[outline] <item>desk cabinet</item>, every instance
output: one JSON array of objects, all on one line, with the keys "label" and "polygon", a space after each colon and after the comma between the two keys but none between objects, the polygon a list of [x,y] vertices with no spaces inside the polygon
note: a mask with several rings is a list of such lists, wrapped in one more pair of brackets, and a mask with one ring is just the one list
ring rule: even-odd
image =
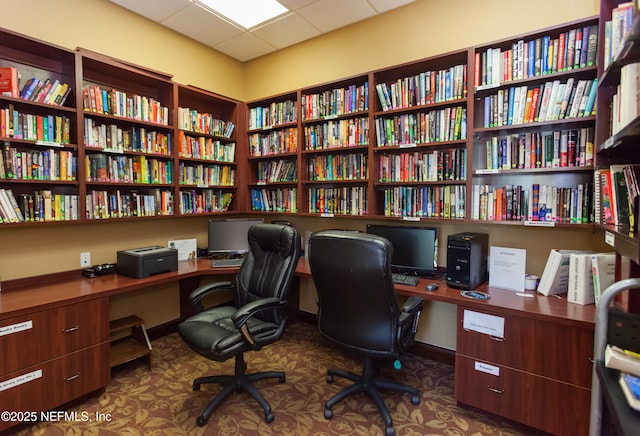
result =
[{"label": "desk cabinet", "polygon": [[[457,346],[455,372],[455,397],[458,402],[481,409],[547,432],[560,435],[574,435],[587,434],[589,410],[593,345],[593,330],[585,329],[523,317],[481,311],[458,306]],[[465,310],[494,316],[504,320],[504,336],[501,338],[463,328]]]},{"label": "desk cabinet", "polygon": [[[5,411],[34,412],[49,410],[107,385],[110,379],[109,357],[108,298],[99,298],[83,302],[35,312],[4,320],[0,324],[0,349],[2,353],[0,360],[0,409]],[[0,425],[0,431],[16,423],[2,421]]]}]

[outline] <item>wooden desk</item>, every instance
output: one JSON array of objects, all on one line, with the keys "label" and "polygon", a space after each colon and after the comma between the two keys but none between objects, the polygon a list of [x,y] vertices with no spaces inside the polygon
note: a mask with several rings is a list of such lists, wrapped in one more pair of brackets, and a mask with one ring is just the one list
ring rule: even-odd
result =
[{"label": "wooden desk", "polygon": [[[453,304],[458,307],[455,396],[458,402],[555,434],[587,434],[591,384],[595,307],[569,304],[563,299],[535,294],[530,298],[518,296],[515,292],[482,286],[477,289],[489,293],[491,299],[487,301],[471,300],[460,295],[460,290],[447,287],[444,281],[421,279],[417,286],[397,285],[398,295],[417,295],[425,299]],[[194,262],[180,262],[178,271],[140,279],[111,275],[88,279],[76,272],[51,279],[42,278],[22,279],[4,284],[0,297],[0,332],[12,331],[0,337],[0,386],[10,386],[0,397],[0,410],[30,411],[51,409],[107,385],[110,379],[109,359],[108,308],[110,296],[171,282],[179,282],[181,298],[181,317],[187,316],[193,311],[188,303],[188,293],[198,285],[202,276],[235,273],[235,268],[211,268],[209,259],[200,259]],[[504,335],[500,338],[464,328],[464,319],[470,314],[488,315],[504,322]],[[297,278],[310,279],[311,273],[306,259],[300,259],[296,272]],[[425,291],[426,284],[433,281],[439,283],[439,289],[432,292]],[[0,422],[0,432],[12,423]],[[27,374],[31,381],[23,382]]]}]

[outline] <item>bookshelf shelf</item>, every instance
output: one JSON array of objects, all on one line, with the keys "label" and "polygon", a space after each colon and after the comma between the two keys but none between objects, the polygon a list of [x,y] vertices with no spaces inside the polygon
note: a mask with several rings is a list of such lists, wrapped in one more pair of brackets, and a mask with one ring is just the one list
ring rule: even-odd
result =
[{"label": "bookshelf shelf", "polygon": [[473,56],[474,94],[473,144],[471,156],[471,207],[470,218],[472,222],[525,225],[537,222],[541,213],[553,219],[542,220],[541,225],[581,226],[591,221],[595,127],[597,76],[598,16],[475,47]]}]

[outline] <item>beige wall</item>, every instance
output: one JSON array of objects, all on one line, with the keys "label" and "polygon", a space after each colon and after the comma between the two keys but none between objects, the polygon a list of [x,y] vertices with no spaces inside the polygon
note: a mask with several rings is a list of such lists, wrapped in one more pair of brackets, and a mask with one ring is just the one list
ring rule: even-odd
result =
[{"label": "beige wall", "polygon": [[[194,85],[234,98],[246,101],[359,74],[543,28],[597,14],[599,9],[598,0],[540,0],[533,2],[518,0],[421,0],[378,17],[243,64],[125,10],[107,0],[24,0],[19,2],[2,0],[6,4],[0,17],[1,27],[71,49],[82,47],[172,74],[177,82]],[[206,218],[177,218],[164,220],[109,222],[0,228],[0,277],[4,280],[77,269],[80,251],[91,251],[92,263],[114,262],[117,250],[150,245],[165,245],[167,240],[196,237],[202,247],[206,239]],[[527,249],[527,272],[541,274],[549,249],[554,247],[606,249],[595,242],[588,230],[525,229],[511,226],[441,223],[439,263],[445,265],[445,241],[448,234],[471,230],[490,233],[490,244]],[[113,299],[112,315],[137,313],[147,320],[147,328],[178,317],[177,299],[174,289],[146,290],[139,295]],[[455,313],[451,305],[430,304],[419,335],[419,340],[450,348],[455,347]],[[364,229],[366,221],[362,219],[326,219],[285,216],[301,231],[334,228]],[[304,294],[303,309],[313,311],[314,294]]]}]

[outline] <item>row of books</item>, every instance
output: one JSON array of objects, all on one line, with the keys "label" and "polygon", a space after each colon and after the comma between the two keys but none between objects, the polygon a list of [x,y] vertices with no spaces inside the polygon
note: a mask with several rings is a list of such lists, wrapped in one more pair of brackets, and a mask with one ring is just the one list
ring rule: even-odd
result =
[{"label": "row of books", "polygon": [[309,213],[327,215],[345,215],[362,216],[368,214],[367,186],[351,186],[349,187],[339,187],[334,188],[324,187],[313,187],[308,189],[308,201]]},{"label": "row of books", "polygon": [[79,197],[75,194],[55,194],[50,190],[37,190],[32,193],[23,193],[16,196],[11,189],[0,189],[0,223],[10,223],[44,221],[63,221],[78,220],[79,202]]},{"label": "row of books", "polygon": [[595,99],[597,91],[597,79],[583,79],[577,80],[571,77],[564,84],[559,80],[549,81],[541,85],[511,87],[507,89],[500,89],[495,93],[484,97],[483,128],[526,124],[549,121],[595,116]]},{"label": "row of books", "polygon": [[609,343],[605,348],[605,367],[619,371],[619,386],[630,408],[640,412],[640,353],[636,347],[636,351]]},{"label": "row of books", "polygon": [[420,187],[400,186],[382,190],[384,216],[393,217],[434,218],[463,219],[465,215],[466,189],[464,185],[447,185],[443,186],[426,186]]},{"label": "row of books", "polygon": [[632,229],[637,228],[638,212],[638,203],[640,199],[640,191],[638,181],[640,177],[640,164],[617,164],[596,170],[594,177],[595,184],[594,195],[595,199],[594,208],[594,221],[600,224],[622,226],[628,226]]},{"label": "row of books", "polygon": [[250,191],[251,199],[251,207],[253,211],[274,212],[297,213],[297,188],[261,188],[259,189],[255,188]]},{"label": "row of books", "polygon": [[551,249],[538,285],[537,290],[545,296],[563,294],[567,294],[567,301],[583,305],[597,303],[602,292],[615,281],[615,267],[616,257],[614,252],[594,252],[587,250]]},{"label": "row of books", "polygon": [[345,88],[338,88],[317,93],[309,94],[303,94],[301,98],[302,120],[314,120],[329,117],[344,115],[368,110],[369,94],[369,86],[367,81],[360,85],[350,85]]},{"label": "row of books", "polygon": [[620,2],[611,12],[611,20],[605,21],[604,28],[605,32],[604,39],[604,68],[607,69],[611,62],[617,59],[623,45],[624,39],[629,32],[633,21],[633,16],[636,10],[634,2]]},{"label": "row of books", "polygon": [[70,144],[70,125],[71,121],[68,117],[53,115],[44,116],[24,113],[14,108],[14,104],[10,104],[5,108],[0,109],[0,137],[20,139],[60,144]]},{"label": "row of books", "polygon": [[597,63],[598,25],[593,25],[575,28],[561,33],[555,39],[548,35],[526,41],[522,39],[512,44],[511,49],[502,49],[497,46],[475,54],[475,63],[474,78],[476,87],[500,85],[502,83],[565,71],[593,66]]},{"label": "row of books", "polygon": [[592,222],[592,207],[593,203],[592,184],[588,183],[579,184],[575,187],[560,187],[533,183],[528,190],[521,185],[508,184],[502,187],[486,184],[475,184],[472,188],[472,219],[488,221],[524,221],[579,224]]},{"label": "row of books", "polygon": [[433,111],[397,115],[391,118],[375,118],[376,136],[376,143],[378,147],[391,146],[399,146],[435,142],[462,140],[466,139],[467,123],[467,108],[460,106],[456,106]]},{"label": "row of books", "polygon": [[190,190],[180,189],[180,201],[179,208],[181,214],[190,214],[213,213],[226,212],[233,198],[233,193],[216,189]]},{"label": "row of books", "polygon": [[209,113],[201,113],[194,109],[178,107],[178,128],[182,130],[198,133],[222,137],[231,138],[236,125],[232,121],[219,119]]},{"label": "row of books", "polygon": [[50,148],[39,150],[25,150],[5,145],[3,153],[0,153],[0,179],[37,180],[49,180],[72,181],[77,179],[77,156],[70,151],[66,150],[59,150]]},{"label": "row of books", "polygon": [[464,181],[466,177],[466,160],[467,152],[465,148],[456,148],[456,149],[425,151],[418,151],[378,155],[378,182],[417,182],[440,181]]},{"label": "row of books", "polygon": [[267,134],[255,133],[249,135],[249,152],[251,157],[264,156],[287,153],[295,153],[298,149],[298,133],[296,128],[288,128],[287,129],[271,131]]},{"label": "row of books", "polygon": [[171,184],[173,175],[171,160],[164,160],[148,157],[143,155],[135,156],[113,155],[101,153],[91,154],[85,156],[86,182],[130,183],[151,184]]},{"label": "row of books", "polygon": [[361,117],[338,120],[331,120],[322,124],[306,125],[304,128],[304,150],[314,150],[334,148],[349,146],[368,145],[369,135],[369,117]]},{"label": "row of books", "polygon": [[98,85],[86,85],[83,89],[83,107],[85,111],[153,123],[169,126],[169,112],[168,107],[162,105],[162,103],[151,97],[143,96],[137,94],[129,95],[125,92],[114,89],[109,90],[102,88]]},{"label": "row of books", "polygon": [[68,83],[55,79],[47,78],[43,80],[36,77],[33,77],[26,81],[20,92],[19,98],[30,101],[61,106],[65,103],[73,88]]},{"label": "row of books", "polygon": [[123,128],[114,124],[104,124],[90,118],[84,118],[84,143],[86,147],[118,153],[129,152],[136,152],[158,154],[169,156],[172,152],[172,136],[170,132],[150,131],[142,127]]},{"label": "row of books", "polygon": [[621,130],[637,119],[640,114],[640,63],[631,63],[621,67],[620,72],[620,81],[612,98],[611,109],[611,135],[615,135]]},{"label": "row of books", "polygon": [[211,138],[199,137],[193,137],[185,135],[183,131],[178,131],[178,157],[207,160],[211,160],[223,162],[235,162],[235,154],[236,142],[225,143]]},{"label": "row of books", "polygon": [[376,85],[376,91],[382,110],[405,108],[466,98],[467,92],[467,64],[461,64],[442,70],[421,72],[415,75],[399,79],[390,83],[380,83]]},{"label": "row of books", "polygon": [[235,186],[236,169],[228,165],[216,165],[190,164],[180,163],[179,168],[179,181],[181,185],[209,187],[210,186]]},{"label": "row of books", "polygon": [[326,154],[310,156],[306,163],[308,180],[313,181],[368,180],[368,157],[366,153],[351,153],[349,154]]},{"label": "row of books", "polygon": [[275,127],[289,123],[295,123],[297,120],[297,102],[293,100],[287,100],[280,102],[273,102],[268,106],[263,107],[261,106],[249,108],[249,130],[260,129],[266,129]]},{"label": "row of books", "polygon": [[493,136],[485,141],[486,150],[484,162],[479,163],[485,168],[476,170],[479,174],[484,171],[522,169],[568,167],[581,167],[593,165],[594,145],[594,127],[585,127],[585,128],[547,132],[532,132],[499,136]]},{"label": "row of books", "polygon": [[297,162],[294,160],[288,160],[280,159],[278,160],[271,160],[259,161],[257,164],[257,177],[258,183],[290,182],[298,182]]},{"label": "row of books", "polygon": [[123,192],[119,190],[111,192],[103,190],[97,190],[87,193],[85,200],[86,210],[86,218],[90,220],[132,217],[155,216],[169,215],[173,214],[173,194],[171,190],[152,189],[143,193],[135,192]]}]

